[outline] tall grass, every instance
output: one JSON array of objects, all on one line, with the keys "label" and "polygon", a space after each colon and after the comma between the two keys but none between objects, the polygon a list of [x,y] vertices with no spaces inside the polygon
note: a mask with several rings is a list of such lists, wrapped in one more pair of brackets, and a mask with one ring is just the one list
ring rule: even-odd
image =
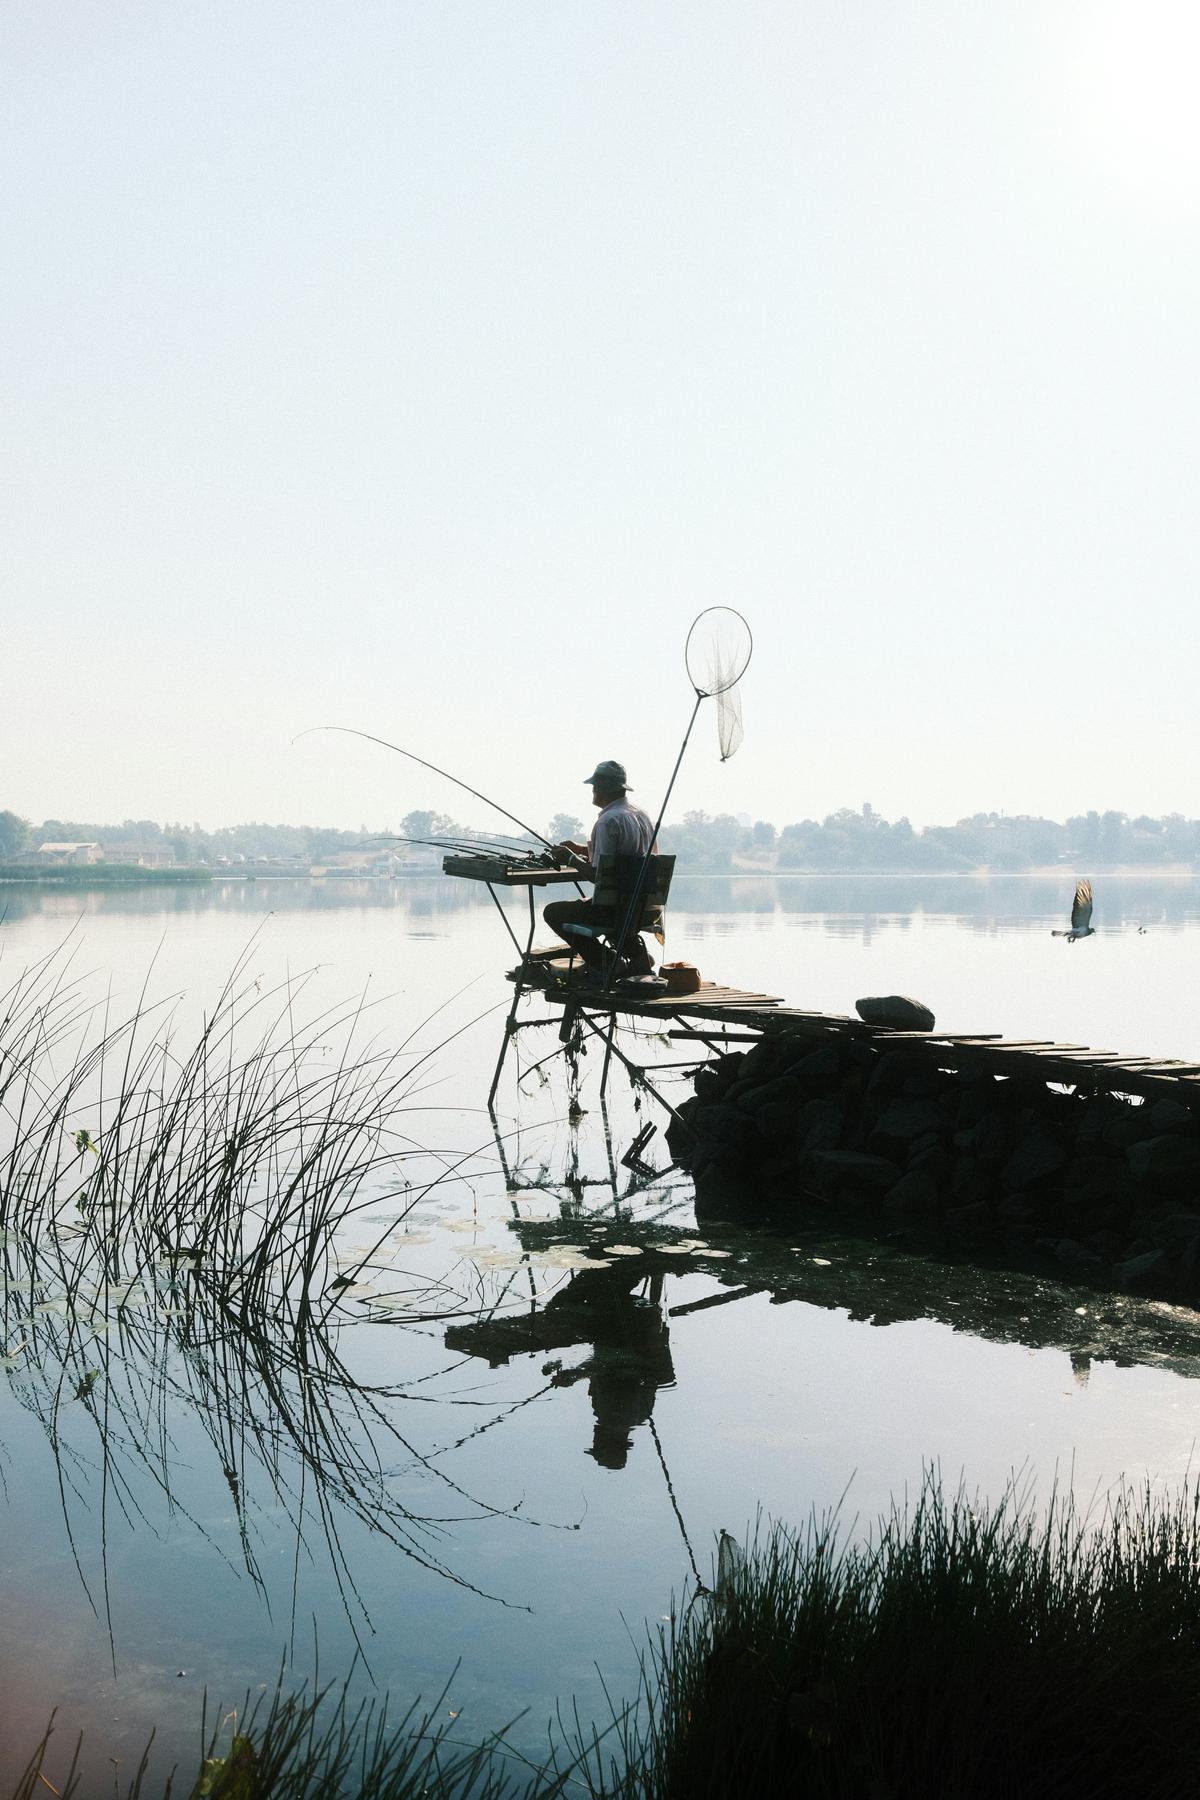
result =
[{"label": "tall grass", "polygon": [[[105,1780],[107,1800],[257,1800],[423,1800],[510,1800],[534,1782],[540,1800],[557,1800],[573,1783],[570,1758],[560,1774],[548,1767],[530,1773],[527,1760],[507,1750],[502,1731],[477,1744],[457,1741],[445,1714],[445,1693],[427,1709],[415,1703],[399,1720],[390,1719],[387,1702],[352,1702],[346,1687],[312,1696],[284,1693],[281,1687],[268,1696],[246,1697],[245,1705],[201,1722],[202,1751],[195,1765],[173,1771],[164,1783],[148,1775],[149,1751],[129,1781]],[[80,1771],[78,1743],[65,1748],[57,1767],[50,1755],[55,1724],[52,1720],[11,1793],[11,1800],[36,1800],[51,1792],[67,1800],[91,1800],[92,1789]]]},{"label": "tall grass", "polygon": [[[343,1227],[365,1209],[386,1209],[376,1249],[435,1186],[461,1178],[475,1158],[427,1149],[413,1136],[430,1049],[383,1050],[363,1037],[368,1009],[360,1003],[301,1021],[302,981],[265,991],[243,958],[208,1015],[188,1034],[144,999],[116,1024],[110,1003],[92,1004],[63,952],[24,972],[0,993],[0,1361],[19,1403],[40,1420],[56,1461],[66,1529],[81,1579],[98,1614],[108,1612],[106,1520],[139,1517],[139,1478],[186,1512],[186,1497],[176,1492],[170,1408],[196,1419],[211,1443],[235,1506],[246,1573],[259,1582],[251,1490],[265,1481],[309,1547],[315,1534],[330,1558],[355,1636],[368,1622],[340,1541],[343,1523],[352,1519],[437,1575],[460,1581],[444,1555],[445,1521],[421,1517],[392,1493],[384,1469],[418,1467],[464,1519],[512,1511],[465,1492],[447,1469],[424,1454],[404,1424],[413,1399],[402,1383],[361,1385],[339,1349],[344,1289],[365,1254],[360,1245],[348,1275],[340,1266]],[[462,1309],[467,1296],[412,1275],[395,1314],[410,1324]],[[99,1563],[77,1539],[83,1521],[100,1530]]]},{"label": "tall grass", "polygon": [[1060,1494],[1039,1514],[1012,1488],[994,1507],[976,1505],[961,1491],[950,1500],[930,1475],[913,1508],[895,1508],[866,1543],[843,1543],[829,1520],[798,1533],[775,1529],[659,1642],[646,1673],[647,1707],[640,1732],[626,1736],[627,1767],[619,1779],[592,1790],[679,1800],[708,1796],[917,1797],[1164,1796],[1196,1791],[1200,1688],[1200,1483],[1173,1501],[1125,1487],[1091,1520]]},{"label": "tall grass", "polygon": [[269,1287],[298,1277],[308,1286],[321,1265],[331,1223],[344,1218],[367,1189],[377,1201],[393,1176],[396,1195],[406,1190],[399,1166],[418,1146],[400,1129],[421,1060],[407,1048],[389,1052],[361,1039],[369,1010],[362,1002],[300,1022],[297,1011],[303,980],[266,990],[250,976],[246,953],[195,1035],[184,1041],[165,1007],[139,1002],[129,1017],[113,1023],[110,1003],[89,1003],[67,957],[58,954],[20,974],[0,996],[0,1226],[30,1238],[68,1222],[77,1236],[87,1236],[119,1275],[172,1252],[206,1257],[251,1304]]},{"label": "tall grass", "polygon": [[[189,1770],[174,1791],[234,1800],[316,1797],[385,1800],[548,1800],[583,1793],[595,1800],[719,1800],[803,1796],[807,1800],[1051,1800],[1175,1796],[1195,1792],[1200,1698],[1200,1482],[1172,1500],[1124,1487],[1091,1519],[1060,1494],[1039,1514],[1013,1488],[992,1508],[975,1504],[962,1491],[948,1500],[931,1474],[912,1507],[895,1507],[866,1542],[842,1541],[835,1521],[815,1522],[799,1533],[776,1527],[755,1540],[744,1560],[725,1558],[713,1590],[696,1591],[644,1659],[640,1701],[594,1730],[567,1708],[542,1767],[510,1754],[503,1733],[472,1746],[438,1705],[389,1725],[386,1709],[350,1711],[344,1693],[324,1702],[282,1693],[246,1714],[224,1715],[200,1772]],[[42,1745],[13,1800],[30,1800],[47,1751]],[[123,1792],[151,1800],[140,1775]]]}]

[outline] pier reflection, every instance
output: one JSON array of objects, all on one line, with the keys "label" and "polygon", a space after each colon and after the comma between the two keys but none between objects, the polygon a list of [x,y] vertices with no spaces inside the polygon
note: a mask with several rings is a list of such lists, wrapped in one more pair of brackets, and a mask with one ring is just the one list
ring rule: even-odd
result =
[{"label": "pier reflection", "polygon": [[[1084,1385],[1094,1364],[1140,1365],[1200,1379],[1200,1313],[1188,1307],[1070,1285],[1031,1273],[923,1255],[797,1223],[783,1236],[775,1229],[717,1228],[699,1237],[659,1219],[643,1223],[606,1208],[581,1215],[575,1197],[564,1195],[562,1218],[512,1220],[514,1261],[546,1262],[559,1249],[574,1255],[583,1235],[596,1266],[579,1269],[544,1305],[533,1299],[530,1312],[457,1324],[446,1331],[446,1346],[497,1365],[515,1358],[588,1343],[592,1355],[568,1371],[548,1370],[556,1387],[587,1379],[597,1425],[591,1453],[608,1468],[624,1467],[632,1432],[651,1418],[656,1392],[676,1382],[667,1335],[672,1318],[753,1298],[838,1312],[877,1329],[924,1319],[990,1342],[1061,1352],[1075,1382]],[[707,1277],[708,1291],[681,1293],[685,1277]],[[664,1303],[667,1277],[681,1297],[674,1306]]]}]

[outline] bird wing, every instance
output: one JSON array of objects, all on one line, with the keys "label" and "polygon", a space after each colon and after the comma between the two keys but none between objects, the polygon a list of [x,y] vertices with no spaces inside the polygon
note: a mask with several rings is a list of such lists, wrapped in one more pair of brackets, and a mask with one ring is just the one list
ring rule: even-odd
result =
[{"label": "bird wing", "polygon": [[1089,881],[1081,881],[1077,885],[1071,916],[1071,930],[1085,930],[1089,928],[1093,909],[1091,885]]}]

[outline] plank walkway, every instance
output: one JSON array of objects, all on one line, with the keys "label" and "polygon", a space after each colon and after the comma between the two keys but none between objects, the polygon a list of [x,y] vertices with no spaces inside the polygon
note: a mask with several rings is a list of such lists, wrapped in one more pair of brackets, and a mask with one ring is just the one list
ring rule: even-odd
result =
[{"label": "plank walkway", "polygon": [[1051,1041],[1006,1039],[1000,1034],[946,1034],[904,1031],[869,1025],[855,1016],[835,1015],[786,1007],[778,997],[704,981],[693,995],[646,996],[604,992],[587,986],[558,985],[569,959],[543,955],[524,969],[523,983],[551,1003],[595,1016],[675,1022],[677,1029],[669,1035],[717,1046],[779,1036],[803,1037],[818,1043],[849,1038],[890,1046],[901,1044],[936,1067],[1032,1079],[1079,1088],[1159,1098],[1166,1094],[1200,1108],[1200,1063],[1140,1056]]}]

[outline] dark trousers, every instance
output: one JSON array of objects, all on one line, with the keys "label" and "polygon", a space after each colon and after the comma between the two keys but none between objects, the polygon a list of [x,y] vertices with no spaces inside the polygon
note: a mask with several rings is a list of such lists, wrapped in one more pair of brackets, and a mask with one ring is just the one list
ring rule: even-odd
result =
[{"label": "dark trousers", "polygon": [[[549,903],[543,910],[543,920],[591,970],[601,971],[604,964],[604,952],[595,938],[568,938],[560,928],[565,924],[583,924],[595,929],[618,931],[623,921],[623,908],[600,907],[591,899]],[[631,964],[635,973],[652,967],[652,959],[639,933],[633,932],[625,943],[623,955]]]},{"label": "dark trousers", "polygon": [[616,916],[615,909],[596,906],[592,900],[585,898],[571,901],[552,902],[545,907],[542,915],[546,924],[591,969],[600,969],[603,965],[603,950],[594,938],[568,938],[560,928],[565,924],[582,924],[595,929],[616,928],[620,922]]}]

